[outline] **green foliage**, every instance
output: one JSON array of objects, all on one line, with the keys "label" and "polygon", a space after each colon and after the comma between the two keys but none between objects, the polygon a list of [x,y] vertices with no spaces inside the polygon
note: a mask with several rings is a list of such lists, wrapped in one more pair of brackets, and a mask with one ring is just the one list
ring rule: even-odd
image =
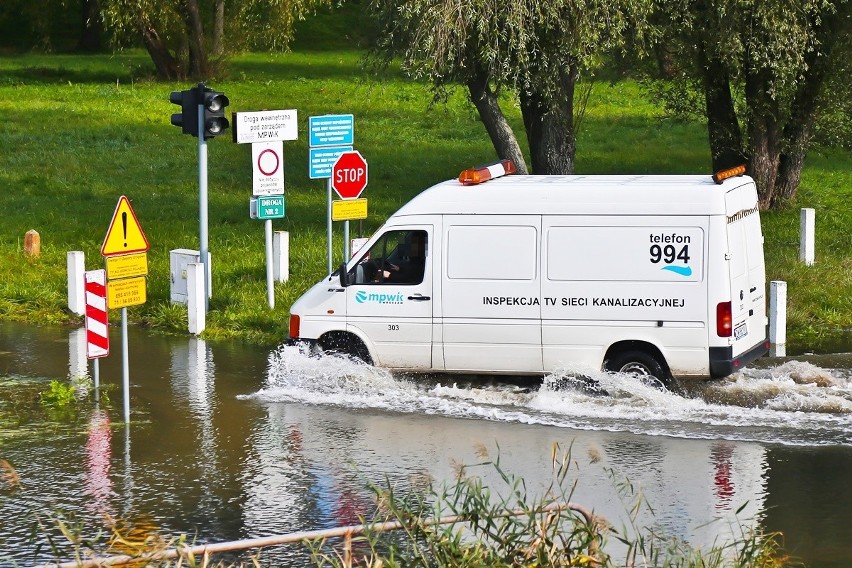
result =
[{"label": "green foliage", "polygon": [[455,0],[448,2],[437,0],[373,0],[372,5],[380,31],[376,53],[387,61],[401,55],[403,69],[412,76],[427,78],[438,90],[454,82],[464,82],[479,66],[486,70],[496,86],[508,86],[518,89],[537,89],[542,95],[559,90],[555,82],[569,61],[577,61],[586,73],[599,65],[601,53],[623,43],[623,34],[629,26],[637,27],[651,6],[649,2],[621,2],[617,0],[568,0],[528,1],[508,3],[491,0]]},{"label": "green foliage", "polygon": [[77,399],[76,395],[77,389],[73,384],[63,382],[56,380],[52,380],[47,391],[42,393],[41,400],[43,405],[59,408],[64,408],[70,406],[75,403]]},{"label": "green foliage", "polygon": [[75,48],[78,40],[82,22],[81,9],[83,2],[69,2],[65,0],[3,0],[0,4],[0,47],[12,48],[24,51],[34,49],[45,52],[68,51]]},{"label": "green foliage", "polygon": [[675,83],[677,90],[657,89],[657,95],[676,113],[693,106],[677,94],[696,92],[692,87],[699,87],[703,96],[714,168],[718,169],[748,162],[750,175],[755,179],[762,208],[780,208],[794,198],[798,189],[801,170],[813,133],[814,120],[819,120],[818,136],[826,143],[845,145],[849,119],[843,116],[849,105],[844,94],[852,88],[848,62],[852,56],[852,42],[849,37],[852,2],[848,0],[807,0],[802,2],[742,0],[713,0],[697,3],[686,0],[659,0],[652,18],[661,32],[657,50],[665,52],[668,60],[667,76],[686,77],[687,81]]},{"label": "green foliage", "polygon": [[[150,243],[147,304],[127,309],[130,321],[164,333],[185,334],[186,308],[169,304],[169,250],[198,247],[197,146],[168,122],[176,107],[168,102],[168,92],[185,86],[149,83],[150,65],[145,52],[131,51],[115,56],[46,56],[0,57],[0,111],[6,118],[0,133],[0,146],[15,150],[0,153],[0,274],[0,319],[81,325],[81,319],[66,310],[66,253],[83,250],[89,270],[104,266],[99,251],[119,196],[127,194]],[[267,308],[262,224],[247,218],[251,179],[249,148],[219,137],[209,143],[209,201],[213,294],[204,337],[276,344],[287,336],[289,305],[326,273],[325,184],[307,178],[307,145],[304,134],[308,116],[349,111],[356,115],[357,146],[370,162],[369,219],[352,225],[352,233],[370,235],[389,215],[427,186],[457,176],[462,168],[495,160],[487,133],[461,93],[450,93],[446,103],[429,108],[430,86],[394,74],[377,81],[360,70],[361,51],[309,51],[290,54],[249,54],[232,59],[233,79],[211,85],[231,97],[231,111],[277,108],[298,108],[300,140],[285,143],[287,218],[273,222],[274,229],[290,232],[290,281],[276,284],[276,308]],[[830,348],[849,336],[852,290],[852,245],[848,228],[852,223],[852,176],[849,151],[815,149],[809,155],[798,200],[789,208],[763,215],[768,279],[789,281],[789,351]],[[701,121],[661,119],[659,107],[647,99],[636,81],[624,80],[609,84],[595,83],[580,131],[577,173],[710,173],[707,134]],[[817,264],[807,270],[798,263],[798,207],[817,208]],[[23,256],[23,236],[30,228],[41,232],[42,257],[28,260]],[[514,128],[524,128],[519,109],[507,104],[505,115]],[[341,230],[334,228],[334,266],[341,261]]]}]

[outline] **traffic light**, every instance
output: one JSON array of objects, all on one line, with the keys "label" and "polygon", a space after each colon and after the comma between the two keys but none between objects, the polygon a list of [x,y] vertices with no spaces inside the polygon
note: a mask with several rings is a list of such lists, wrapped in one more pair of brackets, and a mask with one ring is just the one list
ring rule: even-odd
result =
[{"label": "traffic light", "polygon": [[204,133],[205,139],[212,138],[223,133],[229,126],[229,120],[224,116],[225,108],[229,103],[229,99],[224,93],[218,92],[206,87],[203,83],[199,83],[198,88],[200,96],[199,98],[204,108]]},{"label": "traffic light", "polygon": [[198,113],[197,90],[194,88],[189,90],[179,91],[173,91],[170,95],[170,102],[182,106],[182,113],[173,113],[171,117],[171,124],[182,128],[183,134],[189,134],[196,137],[198,136]]},{"label": "traffic light", "polygon": [[174,113],[171,117],[171,124],[182,128],[183,133],[198,137],[199,117],[199,105],[203,105],[203,135],[205,140],[223,133],[229,126],[229,121],[224,115],[226,106],[230,103],[228,97],[223,93],[215,91],[207,87],[203,83],[199,83],[197,87],[188,90],[171,92],[170,102],[181,106],[181,113]]}]

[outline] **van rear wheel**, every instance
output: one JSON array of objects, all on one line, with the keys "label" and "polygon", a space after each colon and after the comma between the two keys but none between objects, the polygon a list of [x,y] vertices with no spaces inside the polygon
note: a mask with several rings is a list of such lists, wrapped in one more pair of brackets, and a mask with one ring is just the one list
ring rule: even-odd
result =
[{"label": "van rear wheel", "polygon": [[657,358],[643,351],[629,350],[615,355],[605,363],[606,371],[634,375],[647,385],[662,389],[668,389],[668,374],[663,365]]}]

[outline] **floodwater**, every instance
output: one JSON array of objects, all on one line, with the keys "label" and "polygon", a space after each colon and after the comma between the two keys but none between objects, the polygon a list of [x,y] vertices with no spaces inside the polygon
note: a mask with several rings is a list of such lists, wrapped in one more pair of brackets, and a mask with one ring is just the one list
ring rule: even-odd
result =
[{"label": "floodwater", "polygon": [[[679,393],[661,392],[620,376],[568,369],[531,384],[493,378],[408,377],[335,357],[311,358],[292,346],[266,350],[234,344],[213,344],[192,338],[167,338],[129,330],[131,422],[123,424],[119,336],[112,332],[113,355],[100,361],[101,390],[98,405],[90,391],[76,404],[77,413],[39,402],[51,382],[88,374],[82,331],[0,323],[0,458],[12,466],[0,469],[0,567],[72,559],[73,549],[56,529],[59,516],[87,539],[108,533],[116,518],[138,529],[135,534],[185,535],[197,542],[216,542],[354,524],[375,507],[368,483],[392,484],[396,493],[421,490],[429,479],[452,480],[458,463],[475,464],[486,452],[508,472],[522,476],[532,494],[552,481],[551,449],[556,443],[577,462],[569,477],[576,485],[571,500],[592,508],[618,527],[630,521],[625,511],[635,498],[618,493],[626,479],[648,504],[636,522],[705,547],[749,527],[782,532],[787,550],[811,566],[847,566],[852,552],[852,354],[767,359],[725,381],[693,386]],[[260,558],[278,566],[306,566],[307,554],[298,544],[265,551]],[[499,480],[491,468],[470,469],[500,489]],[[571,378],[578,373],[593,377],[594,385]]]}]

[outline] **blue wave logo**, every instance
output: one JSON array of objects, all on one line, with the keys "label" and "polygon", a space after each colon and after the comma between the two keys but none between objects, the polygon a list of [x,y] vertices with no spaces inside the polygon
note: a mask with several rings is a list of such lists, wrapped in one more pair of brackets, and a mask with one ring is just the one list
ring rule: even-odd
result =
[{"label": "blue wave logo", "polygon": [[364,303],[367,299],[367,293],[364,291],[357,291],[355,295],[355,300],[359,303]]},{"label": "blue wave logo", "polygon": [[673,272],[682,276],[687,277],[692,275],[692,271],[691,267],[687,266],[678,266],[669,265],[662,267],[662,270],[667,270]]}]

